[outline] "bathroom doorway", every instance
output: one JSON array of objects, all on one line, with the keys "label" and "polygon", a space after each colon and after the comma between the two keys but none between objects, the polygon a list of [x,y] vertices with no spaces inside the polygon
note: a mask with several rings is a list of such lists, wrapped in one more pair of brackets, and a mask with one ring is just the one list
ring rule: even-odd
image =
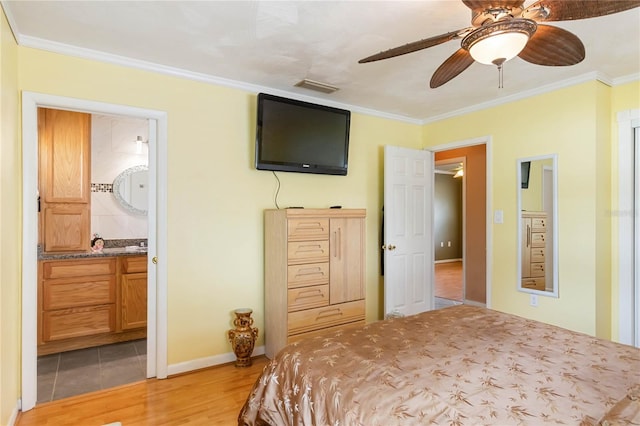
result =
[{"label": "bathroom doorway", "polygon": [[167,258],[166,212],[167,116],[166,112],[64,97],[28,92],[22,93],[23,172],[23,200],[22,327],[22,410],[27,411],[35,406],[37,399],[37,261],[38,221],[37,203],[38,173],[38,107],[143,119],[148,121],[149,160],[148,263],[147,302],[146,377],[167,378],[167,350],[166,309],[167,275],[166,262],[157,262]]},{"label": "bathroom doorway", "polygon": [[[41,108],[42,117],[64,115],[68,117],[85,117],[90,129],[88,145],[90,145],[90,230],[91,240],[100,239],[104,242],[104,249],[118,253],[117,262],[134,259],[146,265],[146,253],[128,252],[126,247],[147,247],[149,230],[147,216],[148,204],[148,172],[149,158],[148,147],[149,119],[98,114],[77,115],[73,113]],[[111,335],[116,342],[98,342],[104,334],[87,335],[76,339],[82,339],[73,346],[82,346],[71,350],[61,346],[39,351],[37,370],[37,404],[144,380],[147,369],[146,361],[147,345],[144,322],[139,323],[132,329],[121,328],[120,321],[115,321],[117,329]],[[69,266],[92,259],[106,259],[94,257],[99,255],[84,252],[67,261]],[[135,284],[138,292],[143,292],[148,286],[146,268],[138,276]],[[144,317],[146,310],[146,294],[136,294],[144,304],[136,307]],[[123,284],[116,277],[115,287],[116,306],[120,306],[118,292]],[[96,320],[91,316],[77,325],[88,328]],[[57,344],[70,345],[69,340],[52,340],[44,345]],[[40,192],[41,216],[45,211],[44,194]],[[59,130],[69,135],[66,124],[57,124]],[[45,254],[43,258],[56,259],[56,254]],[[101,287],[99,280],[92,294]],[[39,240],[41,244],[46,237],[41,234]],[[45,288],[38,296],[44,298]],[[130,329],[134,335],[127,335]],[[116,308],[116,316],[121,315]],[[77,304],[81,301],[76,295]],[[41,168],[39,175],[44,175]]]}]

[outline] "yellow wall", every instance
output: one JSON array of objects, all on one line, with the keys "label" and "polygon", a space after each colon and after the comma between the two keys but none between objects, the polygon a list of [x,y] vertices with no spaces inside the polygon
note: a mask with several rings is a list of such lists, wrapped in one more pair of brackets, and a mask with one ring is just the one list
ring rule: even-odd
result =
[{"label": "yellow wall", "polygon": [[[602,166],[603,159],[598,155],[608,155],[601,136],[611,127],[609,116],[603,117],[608,108],[610,89],[598,82],[594,81],[457,117],[428,124],[424,128],[424,147],[432,146],[489,135],[492,139],[491,175],[492,183],[490,207],[504,211],[504,223],[492,225],[493,252],[491,304],[493,308],[603,337],[610,337],[608,309],[597,302],[597,298],[607,294],[609,286],[597,287],[596,282],[610,270],[610,260],[599,255],[609,247],[601,249],[596,246],[610,237],[610,231],[603,213],[609,209],[608,190],[603,188],[607,183],[608,166]],[[559,298],[540,297],[539,307],[529,307],[529,295],[516,290],[517,264],[516,158],[558,153],[559,267]],[[598,106],[603,100],[607,105]]]},{"label": "yellow wall", "polygon": [[[263,210],[275,207],[273,200],[277,183],[271,172],[255,170],[253,164],[256,94],[229,88],[26,48],[20,48],[20,82],[23,90],[166,111],[168,115],[168,356],[170,365],[232,351],[224,333],[232,326],[232,310],[239,307],[253,308],[257,328],[263,329]],[[367,209],[367,320],[380,318],[379,240],[380,214],[382,202],[382,146],[388,144],[420,148],[422,131],[420,126],[353,113],[351,129],[349,171],[347,177],[278,173],[281,183],[278,206],[328,207],[332,205]],[[261,332],[258,345],[264,343]]]},{"label": "yellow wall", "polygon": [[20,395],[20,354],[21,330],[20,325],[20,258],[21,219],[19,206],[21,202],[21,157],[19,139],[18,63],[18,49],[3,12],[0,15],[0,98],[0,173],[2,177],[0,181],[0,424],[7,425],[17,406],[17,402]]}]

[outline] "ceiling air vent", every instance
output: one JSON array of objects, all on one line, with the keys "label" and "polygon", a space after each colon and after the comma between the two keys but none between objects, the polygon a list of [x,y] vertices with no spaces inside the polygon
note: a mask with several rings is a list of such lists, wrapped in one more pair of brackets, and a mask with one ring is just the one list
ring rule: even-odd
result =
[{"label": "ceiling air vent", "polygon": [[320,92],[329,94],[339,90],[338,87],[332,86],[328,84],[315,81],[307,79],[304,79],[294,85],[297,87],[300,87]]}]

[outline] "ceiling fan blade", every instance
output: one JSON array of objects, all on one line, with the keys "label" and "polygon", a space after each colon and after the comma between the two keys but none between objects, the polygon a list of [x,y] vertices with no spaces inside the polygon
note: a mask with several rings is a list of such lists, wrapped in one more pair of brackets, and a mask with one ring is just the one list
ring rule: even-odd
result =
[{"label": "ceiling fan blade", "polygon": [[538,24],[537,30],[527,43],[525,47],[518,56],[528,62],[539,65],[552,66],[567,66],[576,64],[582,61],[585,56],[585,49],[583,44],[577,36],[566,30],[551,25]]},{"label": "ceiling fan blade", "polygon": [[375,54],[358,61],[360,63],[366,63],[394,57],[402,55],[435,46],[452,40],[461,38],[474,28],[466,28],[461,30],[447,33],[425,39],[410,43]]},{"label": "ceiling fan blade", "polygon": [[[612,14],[635,8],[640,6],[640,0],[539,0],[528,7],[522,14],[523,17],[533,19],[537,21],[552,21],[575,20],[590,18]],[[540,7],[549,11],[547,16],[545,12],[540,13]]]},{"label": "ceiling fan blade", "polygon": [[474,60],[466,49],[461,48],[442,63],[434,73],[430,81],[430,87],[435,88],[439,87],[454,78],[471,65],[474,61]]}]

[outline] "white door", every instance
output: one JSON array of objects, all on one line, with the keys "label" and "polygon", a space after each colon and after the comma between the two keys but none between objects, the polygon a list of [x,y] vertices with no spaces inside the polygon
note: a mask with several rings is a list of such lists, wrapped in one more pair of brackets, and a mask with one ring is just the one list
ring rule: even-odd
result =
[{"label": "white door", "polygon": [[433,309],[433,243],[432,239],[433,215],[432,211],[433,187],[433,154],[428,151],[389,146],[385,146],[384,155],[384,301],[385,315],[411,315]]}]

